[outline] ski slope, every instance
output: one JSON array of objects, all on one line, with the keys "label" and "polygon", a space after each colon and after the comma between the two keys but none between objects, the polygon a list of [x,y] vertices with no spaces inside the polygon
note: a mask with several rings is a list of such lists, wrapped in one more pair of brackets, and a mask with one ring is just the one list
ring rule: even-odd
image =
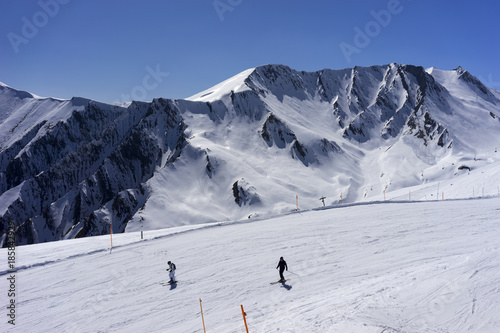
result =
[{"label": "ski slope", "polygon": [[[244,305],[249,332],[498,332],[500,324],[500,197],[482,199],[408,202],[361,203],[287,214],[268,219],[180,227],[146,232],[142,241],[139,232],[113,235],[113,249],[110,249],[110,235],[16,247],[16,327],[7,324],[7,282],[6,249],[1,249],[1,282],[3,318],[1,332],[203,332],[199,298],[202,298],[206,332],[245,332],[240,306]],[[270,285],[278,279],[277,263],[280,256],[285,258],[290,270],[284,274],[289,280],[283,284]],[[177,265],[177,286],[163,285],[168,279],[166,263],[170,259]]]}]

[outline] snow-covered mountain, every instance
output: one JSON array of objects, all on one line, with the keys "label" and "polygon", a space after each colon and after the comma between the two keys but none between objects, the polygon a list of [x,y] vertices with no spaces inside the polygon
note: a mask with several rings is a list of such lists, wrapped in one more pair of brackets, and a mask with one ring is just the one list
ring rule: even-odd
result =
[{"label": "snow-covered mountain", "polygon": [[41,242],[109,233],[109,225],[116,232],[156,229],[173,226],[278,214],[298,208],[313,208],[322,205],[319,197],[326,196],[325,204],[382,199],[384,194],[407,193],[415,186],[420,189],[412,195],[411,200],[436,199],[436,185],[440,183],[448,198],[496,194],[498,184],[484,181],[482,193],[456,186],[468,172],[487,170],[485,177],[499,180],[497,150],[500,140],[500,93],[485,86],[471,74],[460,67],[451,71],[396,64],[314,72],[299,72],[282,65],[266,65],[247,70],[207,90],[185,100],[155,99],[151,103],[133,102],[127,107],[109,105],[82,98],[60,100],[39,97],[0,84],[0,229],[3,244],[8,221],[13,220],[18,223],[17,236],[20,244]]}]

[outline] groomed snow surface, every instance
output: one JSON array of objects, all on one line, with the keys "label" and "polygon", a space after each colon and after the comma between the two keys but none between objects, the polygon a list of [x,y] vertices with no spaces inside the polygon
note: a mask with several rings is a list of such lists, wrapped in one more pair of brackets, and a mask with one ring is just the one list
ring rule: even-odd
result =
[{"label": "groomed snow surface", "polygon": [[[240,306],[244,306],[249,332],[499,332],[500,325],[500,197],[482,199],[411,202],[386,202],[355,204],[288,214],[269,219],[173,228],[146,232],[142,241],[138,232],[115,235],[110,249],[110,235],[26,246],[16,248],[16,327],[7,324],[7,249],[1,249],[2,263],[0,267],[3,317],[0,332],[203,332],[200,304],[201,297],[206,332],[246,332]],[[288,262],[287,282],[270,285],[279,278],[276,266],[280,255]],[[167,260],[172,260],[177,266],[177,285],[168,286]]]}]

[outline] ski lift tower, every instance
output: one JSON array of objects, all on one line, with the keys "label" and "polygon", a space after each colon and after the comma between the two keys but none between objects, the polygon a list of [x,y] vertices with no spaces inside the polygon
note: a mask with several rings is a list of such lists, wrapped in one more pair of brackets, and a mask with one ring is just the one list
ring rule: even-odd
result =
[{"label": "ski lift tower", "polygon": [[327,198],[323,196],[318,200],[321,200],[323,204],[324,207],[325,205],[325,201],[323,201]]}]

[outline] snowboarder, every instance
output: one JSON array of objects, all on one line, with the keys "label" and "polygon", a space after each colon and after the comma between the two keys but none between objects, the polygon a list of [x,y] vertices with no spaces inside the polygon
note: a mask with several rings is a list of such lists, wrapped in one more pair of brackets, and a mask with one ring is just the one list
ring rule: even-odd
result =
[{"label": "snowboarder", "polygon": [[176,283],[175,278],[175,273],[176,267],[174,263],[170,261],[168,261],[168,266],[170,267],[166,270],[169,271],[169,275],[170,279],[169,283]]},{"label": "snowboarder", "polygon": [[276,268],[277,269],[279,268],[280,279],[279,282],[284,282],[285,280],[283,273],[285,269],[288,271],[287,263],[286,262],[283,258],[284,257],[280,257],[280,260]]}]

